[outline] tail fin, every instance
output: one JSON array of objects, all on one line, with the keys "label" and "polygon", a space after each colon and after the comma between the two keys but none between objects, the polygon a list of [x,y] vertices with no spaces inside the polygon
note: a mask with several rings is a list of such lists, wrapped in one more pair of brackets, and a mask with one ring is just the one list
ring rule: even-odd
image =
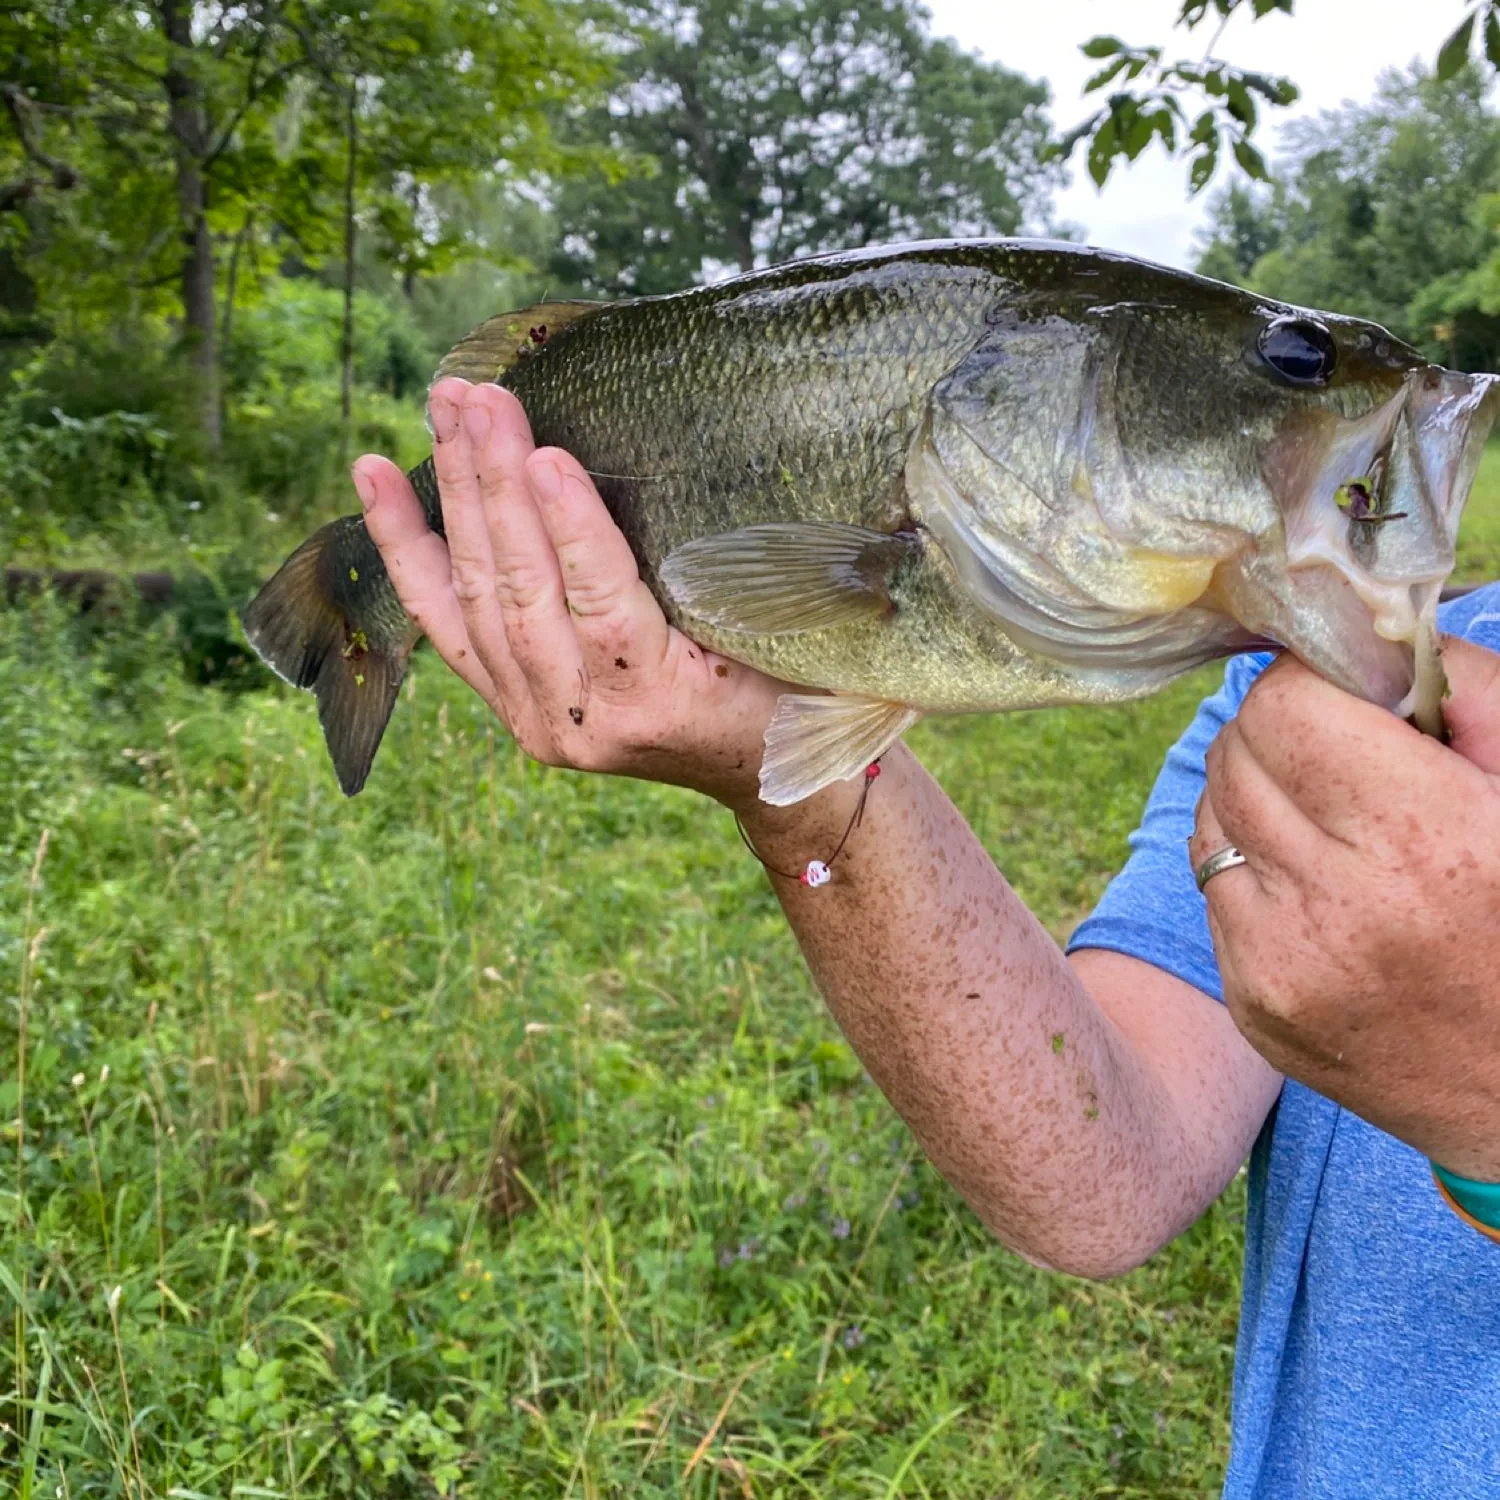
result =
[{"label": "tail fin", "polygon": [[403,610],[362,517],[348,516],[328,524],[302,544],[262,589],[241,617],[247,639],[262,658],[282,679],[315,693],[325,738],[343,793],[353,797],[364,785],[420,632]]}]

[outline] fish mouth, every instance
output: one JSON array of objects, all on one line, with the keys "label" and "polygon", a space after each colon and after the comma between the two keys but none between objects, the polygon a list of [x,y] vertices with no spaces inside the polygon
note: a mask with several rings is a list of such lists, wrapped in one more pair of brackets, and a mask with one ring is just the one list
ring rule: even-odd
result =
[{"label": "fish mouth", "polygon": [[1389,399],[1356,419],[1318,408],[1300,411],[1271,442],[1262,469],[1283,516],[1282,546],[1259,544],[1219,568],[1212,587],[1218,601],[1248,629],[1276,640],[1334,684],[1404,715],[1436,714],[1444,686],[1436,651],[1435,614],[1441,591],[1454,566],[1457,529],[1490,431],[1500,413],[1500,376],[1462,374],[1431,366],[1413,373]]}]

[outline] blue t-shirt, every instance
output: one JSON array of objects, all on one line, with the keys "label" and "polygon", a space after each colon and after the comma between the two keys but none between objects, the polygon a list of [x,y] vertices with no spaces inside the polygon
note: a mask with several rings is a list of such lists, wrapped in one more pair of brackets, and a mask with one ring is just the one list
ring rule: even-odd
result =
[{"label": "blue t-shirt", "polygon": [[[1319,1094],[1288,1080],[1255,1145],[1250,1162],[1243,1296],[1234,1377],[1231,1448],[1224,1500],[1462,1500],[1500,1496],[1500,1248],[1465,1224],[1439,1199],[1423,1155]],[[1230,662],[1222,690],[1209,699],[1168,757],[1131,844],[1131,857],[1068,947],[1109,949],[1143,959],[1222,1001],[1222,989],[1204,910],[1188,861],[1186,843],[1204,780],[1204,753],[1270,658],[1250,655]],[[1445,630],[1500,651],[1500,584],[1444,607]]]}]

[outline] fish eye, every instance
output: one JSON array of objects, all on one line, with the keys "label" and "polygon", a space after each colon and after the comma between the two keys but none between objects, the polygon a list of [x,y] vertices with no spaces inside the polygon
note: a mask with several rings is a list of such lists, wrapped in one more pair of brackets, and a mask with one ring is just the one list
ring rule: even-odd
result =
[{"label": "fish eye", "polygon": [[1324,385],[1331,379],[1337,364],[1337,350],[1332,335],[1322,324],[1307,318],[1283,317],[1270,322],[1259,336],[1256,344],[1260,355],[1275,373],[1290,384],[1305,386]]}]

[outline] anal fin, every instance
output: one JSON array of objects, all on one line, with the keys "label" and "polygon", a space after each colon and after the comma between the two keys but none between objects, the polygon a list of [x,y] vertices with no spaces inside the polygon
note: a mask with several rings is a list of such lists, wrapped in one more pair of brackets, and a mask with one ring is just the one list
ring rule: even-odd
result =
[{"label": "anal fin", "polygon": [[851,695],[824,696],[788,694],[781,697],[764,737],[765,752],[760,773],[760,797],[770,805],[784,806],[799,802],[835,781],[853,778],[880,757],[921,717],[920,711],[905,704]]}]

